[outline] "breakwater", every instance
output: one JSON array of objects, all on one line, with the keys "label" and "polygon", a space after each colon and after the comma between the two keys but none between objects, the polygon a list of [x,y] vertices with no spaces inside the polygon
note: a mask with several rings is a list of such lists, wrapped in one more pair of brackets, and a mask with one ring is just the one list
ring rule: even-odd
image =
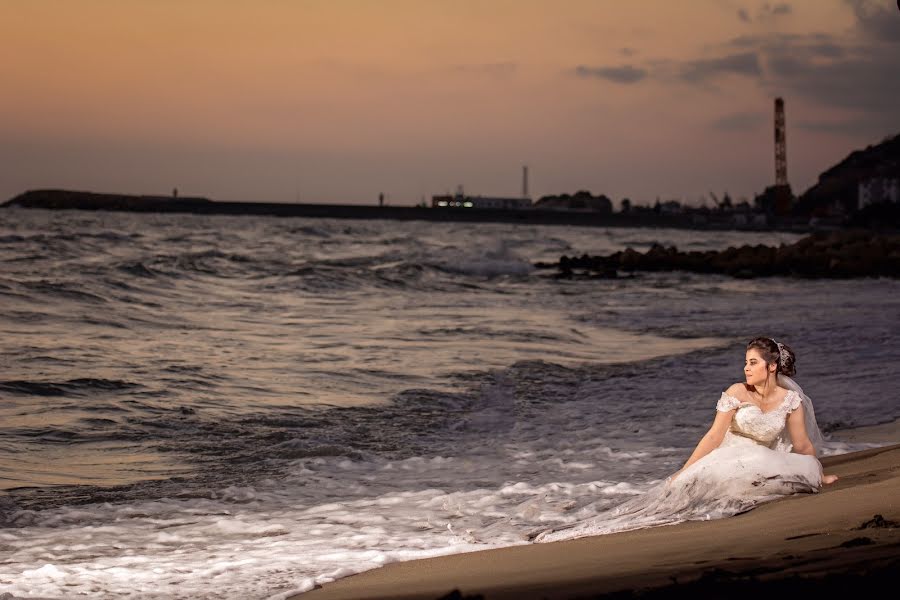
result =
[{"label": "breakwater", "polygon": [[3,206],[60,210],[93,210],[168,213],[177,213],[351,219],[416,220],[446,222],[488,222],[545,225],[569,225],[611,227],[662,227],[686,229],[711,229],[774,230],[803,232],[813,230],[806,219],[784,219],[764,224],[739,223],[730,215],[664,214],[631,214],[560,210],[523,209],[513,210],[462,208],[435,208],[416,206],[386,206],[341,204],[235,202],[213,201],[207,198],[112,194],[64,190],[32,190],[19,195],[6,202]]},{"label": "breakwater", "polygon": [[655,244],[644,253],[630,248],[605,256],[561,257],[558,263],[535,263],[537,269],[557,269],[556,278],[616,278],[620,272],[631,273],[637,271],[685,271],[698,273],[723,274],[741,278],[784,276],[809,278],[900,277],[900,234],[880,234],[862,230],[851,230],[839,232],[812,234],[792,244],[776,247],[763,245],[731,247],[724,250],[680,251],[674,246]]}]

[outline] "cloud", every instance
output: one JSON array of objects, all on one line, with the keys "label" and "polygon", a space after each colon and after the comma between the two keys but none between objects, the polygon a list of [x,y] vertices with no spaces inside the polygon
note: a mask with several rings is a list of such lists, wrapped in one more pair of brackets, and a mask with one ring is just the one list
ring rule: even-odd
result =
[{"label": "cloud", "polygon": [[769,63],[772,70],[770,81],[775,86],[806,97],[818,103],[834,107],[859,111],[872,111],[895,114],[897,101],[900,96],[900,78],[895,77],[900,71],[900,57],[893,54],[857,55],[820,64],[815,63],[804,58],[781,53],[773,55]]},{"label": "cloud", "polygon": [[880,41],[892,43],[900,43],[900,18],[888,2],[881,3],[870,0],[844,0],[852,8],[857,21],[857,25],[863,34]]},{"label": "cloud", "polygon": [[759,58],[761,66],[760,85],[771,96],[784,96],[789,105],[791,98],[803,98],[808,104],[832,110],[835,116],[831,120],[810,121],[794,120],[807,130],[834,133],[864,132],[873,135],[892,133],[900,129],[900,114],[896,109],[896,99],[900,97],[900,78],[895,77],[900,70],[900,56],[891,42],[869,36],[862,29],[852,36],[844,35],[813,34],[809,35],[777,34],[737,37],[726,44],[723,53],[738,50],[755,53]]},{"label": "cloud", "polygon": [[779,17],[789,15],[793,13],[793,9],[791,5],[783,2],[772,5],[766,1],[758,10],[755,19],[750,14],[748,10],[742,7],[738,9],[737,14],[739,20],[745,23],[752,23],[754,20],[758,22],[766,22],[771,21]]},{"label": "cloud", "polygon": [[688,61],[682,64],[678,70],[680,79],[690,83],[700,83],[715,77],[728,74],[758,77],[762,73],[758,56],[755,52],[743,52],[716,58]]},{"label": "cloud", "polygon": [[808,50],[813,54],[819,56],[832,59],[836,59],[844,57],[847,54],[845,48],[838,44],[833,42],[814,42],[808,46]]},{"label": "cloud", "polygon": [[751,131],[756,130],[763,126],[767,123],[767,117],[761,113],[755,112],[740,112],[722,116],[712,122],[712,128],[724,131]]},{"label": "cloud", "polygon": [[792,8],[789,4],[785,3],[780,3],[772,6],[767,3],[762,6],[761,13],[773,16],[787,15],[793,13]]},{"label": "cloud", "polygon": [[896,98],[900,97],[900,78],[895,77],[900,70],[900,53],[885,51],[885,45],[864,40],[860,42],[823,34],[801,35],[772,34],[763,36],[743,36],[730,41],[726,47],[740,48],[760,58],[760,85],[778,95],[800,95],[821,106],[862,111],[893,112]]},{"label": "cloud", "polygon": [[833,35],[820,33],[802,35],[781,33],[764,35],[746,35],[733,38],[724,44],[725,52],[737,50],[744,52],[752,52],[762,55],[774,52],[782,52],[806,59],[811,59],[816,57],[833,58],[839,58],[845,56],[851,48],[855,48],[860,45]]},{"label": "cloud", "polygon": [[801,130],[819,133],[860,136],[876,139],[895,134],[900,134],[900,124],[894,129],[886,128],[884,122],[876,116],[862,116],[860,117],[847,117],[829,120],[817,120],[795,119],[792,126]]},{"label": "cloud", "polygon": [[[736,37],[692,60],[648,60],[623,67],[578,67],[577,74],[583,78],[601,78],[620,83],[651,81],[664,85],[688,84],[712,91],[723,77],[740,77],[755,83],[769,97],[783,96],[791,106],[794,99],[803,99],[802,105],[814,107],[815,120],[793,115],[794,122],[811,131],[864,134],[870,137],[900,132],[900,111],[896,111],[896,101],[900,96],[900,56],[896,44],[900,39],[900,17],[892,9],[869,0],[842,0],[852,7],[856,20],[856,27],[839,33],[771,33]],[[759,117],[748,113],[735,113],[722,116],[710,123],[713,128],[724,131],[751,129],[760,125]],[[790,14],[790,4],[764,4],[764,11],[773,16]]]},{"label": "cloud", "polygon": [[586,79],[594,78],[607,80],[615,83],[626,84],[631,84],[636,83],[646,78],[649,74],[646,70],[628,65],[617,67],[589,67],[584,65],[580,65],[575,68],[575,73],[578,77]]}]

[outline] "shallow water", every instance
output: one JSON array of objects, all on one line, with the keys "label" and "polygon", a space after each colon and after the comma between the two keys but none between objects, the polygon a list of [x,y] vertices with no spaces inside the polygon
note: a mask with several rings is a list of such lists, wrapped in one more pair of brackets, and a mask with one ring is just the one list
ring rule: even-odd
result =
[{"label": "shallow water", "polygon": [[[0,215],[0,475],[0,592],[49,597],[269,597],[395,560],[521,542],[526,532],[586,507],[600,509],[637,493],[679,467],[711,420],[720,391],[741,377],[744,343],[757,334],[771,335],[791,345],[798,354],[798,381],[813,398],[824,429],[885,421],[900,416],[895,387],[900,284],[892,280],[812,281],[782,279],[736,280],[718,276],[664,273],[601,281],[558,281],[531,267],[534,261],[662,243],[688,250],[795,241],[791,234],[326,220],[3,210]],[[854,448],[833,443],[829,453]]]}]

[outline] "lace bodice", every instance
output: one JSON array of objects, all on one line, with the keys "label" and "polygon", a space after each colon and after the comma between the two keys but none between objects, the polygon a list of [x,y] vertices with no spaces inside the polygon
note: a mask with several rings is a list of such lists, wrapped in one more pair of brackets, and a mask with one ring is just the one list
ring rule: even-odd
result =
[{"label": "lace bodice", "polygon": [[736,409],[730,427],[730,432],[741,437],[748,438],[759,444],[771,447],[786,439],[785,432],[787,416],[801,405],[801,396],[793,390],[789,390],[781,404],[774,409],[764,412],[753,403],[742,401],[724,392],[717,404],[717,410],[724,412]]}]

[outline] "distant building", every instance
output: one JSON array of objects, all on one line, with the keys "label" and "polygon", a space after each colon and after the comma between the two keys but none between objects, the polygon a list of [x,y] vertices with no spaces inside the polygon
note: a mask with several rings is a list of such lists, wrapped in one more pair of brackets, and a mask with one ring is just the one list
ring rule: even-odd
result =
[{"label": "distant building", "polygon": [[900,181],[896,178],[877,177],[861,181],[858,184],[857,208],[860,209],[872,204],[887,203],[898,203],[900,196]]},{"label": "distant building", "polygon": [[676,200],[670,200],[663,202],[660,206],[660,213],[670,215],[675,214],[679,214],[683,212],[683,208],[680,202]]},{"label": "distant building", "polygon": [[732,222],[737,227],[754,227],[759,228],[767,226],[767,218],[765,214],[757,213],[753,214],[743,213],[737,213],[732,215]]},{"label": "distant building", "polygon": [[580,191],[572,195],[564,194],[556,196],[544,196],[535,203],[534,207],[538,209],[551,210],[582,211],[605,213],[612,213],[612,202],[606,195],[594,196],[589,191]]},{"label": "distant building", "polygon": [[766,187],[763,193],[755,196],[754,201],[755,207],[757,211],[762,212],[768,215],[776,215],[783,216],[793,205],[793,194],[790,185],[774,185]]},{"label": "distant building", "polygon": [[470,196],[458,193],[454,195],[440,195],[432,196],[432,208],[467,208],[486,209],[509,210],[526,209],[532,207],[532,202],[530,198],[513,198]]}]

